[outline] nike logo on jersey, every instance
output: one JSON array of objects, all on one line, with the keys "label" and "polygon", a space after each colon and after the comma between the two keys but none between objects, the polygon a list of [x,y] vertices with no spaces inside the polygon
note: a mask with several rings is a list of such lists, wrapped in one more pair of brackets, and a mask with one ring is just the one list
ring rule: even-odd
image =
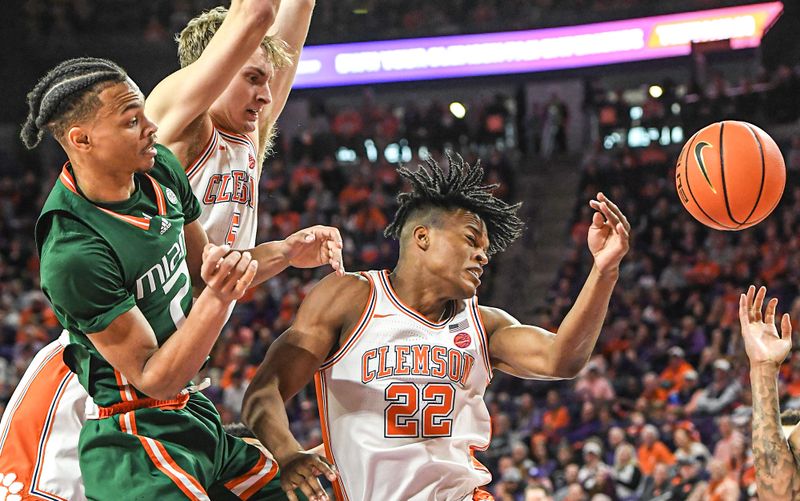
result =
[{"label": "nike logo on jersey", "polygon": [[[394,345],[392,346],[383,346],[365,351],[362,356],[361,383],[366,384],[372,381],[400,376],[429,376],[435,378],[448,379],[455,383],[466,384],[475,361],[474,357],[468,353],[456,349],[443,346],[417,345]],[[390,352],[394,355],[390,361]]]},{"label": "nike logo on jersey", "polygon": [[397,315],[394,313],[390,313],[388,314],[375,314],[374,313],[373,318],[384,318]]}]

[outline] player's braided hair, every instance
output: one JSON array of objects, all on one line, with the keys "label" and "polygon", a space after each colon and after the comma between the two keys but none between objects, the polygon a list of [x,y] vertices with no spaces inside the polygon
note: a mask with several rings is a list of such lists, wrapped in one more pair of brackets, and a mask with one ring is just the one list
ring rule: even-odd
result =
[{"label": "player's braided hair", "polygon": [[29,112],[20,134],[20,138],[28,149],[33,149],[38,145],[46,129],[56,138],[60,138],[71,123],[84,119],[101,104],[97,95],[105,86],[100,84],[121,82],[127,78],[126,72],[113,62],[98,58],[77,58],[62,62],[42,77],[27,95]]},{"label": "player's braided hair", "polygon": [[393,221],[385,230],[385,236],[399,239],[404,226],[414,212],[432,208],[455,209],[460,208],[476,214],[486,224],[490,243],[489,250],[490,255],[504,250],[521,235],[525,225],[516,213],[522,203],[509,204],[491,194],[498,184],[481,185],[484,173],[479,161],[472,165],[468,164],[461,156],[447,153],[449,168],[446,174],[433,158],[426,159],[427,170],[423,165],[414,172],[402,166],[398,171],[401,176],[412,184],[412,191],[399,194],[397,198],[399,205]]}]

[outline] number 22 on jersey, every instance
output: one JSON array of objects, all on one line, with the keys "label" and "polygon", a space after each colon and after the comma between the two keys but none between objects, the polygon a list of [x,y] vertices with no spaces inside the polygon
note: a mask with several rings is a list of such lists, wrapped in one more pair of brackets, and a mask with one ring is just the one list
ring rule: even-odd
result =
[{"label": "number 22 on jersey", "polygon": [[385,411],[385,428],[384,433],[387,438],[426,438],[447,437],[451,436],[452,418],[449,417],[454,407],[455,391],[451,383],[430,383],[419,386],[415,383],[403,382],[396,382],[391,384],[386,388],[385,395],[386,400],[389,404]]}]

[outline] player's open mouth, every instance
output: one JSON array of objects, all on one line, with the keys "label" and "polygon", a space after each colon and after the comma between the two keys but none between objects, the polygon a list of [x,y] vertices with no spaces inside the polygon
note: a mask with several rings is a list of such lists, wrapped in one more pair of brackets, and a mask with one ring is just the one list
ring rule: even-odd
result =
[{"label": "player's open mouth", "polygon": [[260,111],[255,109],[247,109],[247,113],[254,119],[257,119]]},{"label": "player's open mouth", "polygon": [[480,282],[480,278],[482,274],[482,269],[478,268],[470,268],[466,271],[470,274],[479,282]]}]

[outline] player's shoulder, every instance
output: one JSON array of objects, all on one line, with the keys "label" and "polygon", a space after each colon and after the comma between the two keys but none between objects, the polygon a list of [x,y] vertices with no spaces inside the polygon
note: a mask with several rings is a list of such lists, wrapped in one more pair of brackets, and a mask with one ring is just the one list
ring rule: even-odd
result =
[{"label": "player's shoulder", "polygon": [[515,317],[506,311],[500,308],[483,305],[479,305],[478,308],[480,319],[484,326],[488,335],[501,328],[513,325],[519,325],[520,323]]},{"label": "player's shoulder", "polygon": [[86,223],[67,213],[57,212],[51,215],[48,222],[48,229],[41,244],[41,273],[43,277],[50,274],[73,273],[79,273],[83,270],[94,268],[100,260],[108,260],[113,253],[110,245]]},{"label": "player's shoulder", "polygon": [[[180,162],[173,152],[165,145],[157,143],[155,146],[156,150],[156,155],[155,164],[152,172],[154,176],[158,178],[160,173],[167,176],[168,180],[174,182],[178,179],[178,176],[185,176],[184,170]],[[158,180],[164,182],[160,179]]]},{"label": "player's shoulder", "polygon": [[371,282],[364,274],[356,272],[348,272],[341,276],[335,273],[331,273],[325,277],[314,287],[314,291],[327,295],[334,295],[344,300],[347,298],[356,298],[362,295],[366,300],[371,289]]}]

